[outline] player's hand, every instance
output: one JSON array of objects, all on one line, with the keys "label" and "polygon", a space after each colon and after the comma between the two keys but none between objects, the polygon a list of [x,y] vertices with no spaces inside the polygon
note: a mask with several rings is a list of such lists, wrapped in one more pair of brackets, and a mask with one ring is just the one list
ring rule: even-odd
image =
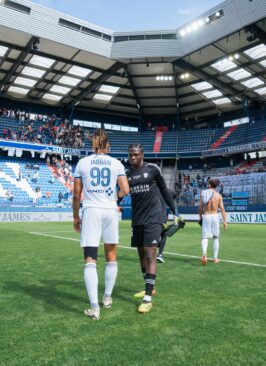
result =
[{"label": "player's hand", "polygon": [[227,226],[228,227],[226,222],[223,223],[224,227],[224,230],[227,230]]},{"label": "player's hand", "polygon": [[81,222],[80,218],[74,218],[74,220],[73,225],[76,232],[80,233]]},{"label": "player's hand", "polygon": [[181,216],[179,216],[178,219],[178,224],[179,228],[184,228],[186,223],[185,222],[184,218]]}]

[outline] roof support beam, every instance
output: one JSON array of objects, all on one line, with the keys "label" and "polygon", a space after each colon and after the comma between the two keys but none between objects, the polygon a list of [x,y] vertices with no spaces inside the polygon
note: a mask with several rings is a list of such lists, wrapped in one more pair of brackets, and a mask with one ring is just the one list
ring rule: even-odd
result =
[{"label": "roof support beam", "polygon": [[139,116],[142,120],[143,116],[143,109],[141,105],[140,98],[138,96],[133,80],[130,72],[128,66],[125,66],[125,71],[127,79],[128,77],[129,86],[130,86],[137,104],[137,107],[139,111]]},{"label": "roof support beam", "polygon": [[221,81],[216,79],[209,75],[205,72],[200,70],[186,61],[180,59],[180,60],[175,61],[174,64],[175,65],[195,75],[204,81],[206,81],[213,85],[216,88],[228,94],[232,97],[237,97],[239,93],[239,91],[238,91]]},{"label": "roof support beam", "polygon": [[9,82],[11,78],[24,59],[27,55],[29,53],[33,53],[33,48],[32,50],[33,43],[36,39],[36,37],[32,37],[23,50],[21,50],[21,53],[8,71],[4,78],[0,83],[1,92],[4,93],[6,92],[8,88],[10,83]]},{"label": "roof support beam", "polygon": [[176,107],[177,111],[176,112],[176,129],[180,129],[181,120],[180,115],[180,103],[178,94],[177,77],[176,69],[174,65],[172,65],[173,69],[174,82],[175,88]]},{"label": "roof support beam", "polygon": [[[103,69],[76,61],[59,56],[53,55],[39,50],[38,53],[39,56],[50,58],[54,59],[56,61],[65,63],[69,65],[70,66],[77,66],[91,69],[92,71],[101,73],[105,72],[105,69]],[[25,47],[18,46],[7,42],[0,41],[0,45],[7,47],[11,49],[16,50],[22,52],[25,50]],[[34,54],[36,53],[31,50],[30,49],[28,53]],[[118,72],[115,76],[121,76]]]},{"label": "roof support beam", "polygon": [[[115,71],[116,72],[124,66],[121,62],[116,62],[108,69],[104,72],[96,79],[86,88],[77,96],[69,106],[68,109],[75,107],[75,105],[86,97],[91,93],[95,93],[97,88],[101,86],[107,79],[114,75]],[[83,80],[86,81],[86,79]]]}]

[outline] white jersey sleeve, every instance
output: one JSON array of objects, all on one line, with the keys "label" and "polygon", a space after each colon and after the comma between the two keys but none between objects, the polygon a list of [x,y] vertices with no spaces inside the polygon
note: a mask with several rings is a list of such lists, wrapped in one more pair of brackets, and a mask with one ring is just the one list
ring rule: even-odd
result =
[{"label": "white jersey sleeve", "polygon": [[78,178],[82,179],[84,196],[83,207],[93,207],[109,209],[117,209],[117,180],[119,176],[126,175],[124,167],[120,161],[107,155],[98,155],[94,154],[80,160],[75,171],[74,178]]}]

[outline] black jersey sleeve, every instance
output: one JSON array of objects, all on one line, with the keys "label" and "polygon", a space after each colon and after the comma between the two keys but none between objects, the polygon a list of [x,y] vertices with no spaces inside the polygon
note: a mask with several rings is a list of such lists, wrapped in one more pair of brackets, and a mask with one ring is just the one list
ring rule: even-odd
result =
[{"label": "black jersey sleeve", "polygon": [[159,168],[155,167],[156,172],[155,173],[155,179],[157,183],[159,189],[164,200],[167,204],[168,206],[171,210],[174,215],[175,215],[175,204],[173,199],[167,187],[164,179]]}]

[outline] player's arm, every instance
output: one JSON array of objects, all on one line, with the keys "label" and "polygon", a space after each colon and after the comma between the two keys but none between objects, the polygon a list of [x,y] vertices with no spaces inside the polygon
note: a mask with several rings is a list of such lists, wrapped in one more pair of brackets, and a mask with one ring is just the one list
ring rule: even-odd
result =
[{"label": "player's arm", "polygon": [[81,223],[79,215],[80,204],[82,191],[83,187],[82,180],[81,178],[75,178],[74,181],[73,200],[73,215],[74,227],[75,231],[80,232],[80,225]]},{"label": "player's arm", "polygon": [[202,220],[203,210],[203,206],[202,197],[200,197],[199,207],[198,208],[199,220]]},{"label": "player's arm", "polygon": [[202,220],[203,210],[203,206],[202,197],[200,197],[200,200],[198,209],[199,219],[198,221],[199,225],[202,225]]},{"label": "player's arm", "polygon": [[221,212],[223,221],[224,229],[225,230],[227,229],[226,214],[223,202],[223,199],[221,195],[220,197],[219,204],[218,206]]},{"label": "player's arm", "polygon": [[117,196],[118,198],[122,198],[127,195],[128,195],[130,191],[127,177],[126,175],[122,175],[118,177],[117,181],[119,188],[118,193],[117,191]]},{"label": "player's arm", "polygon": [[168,206],[171,210],[174,216],[176,216],[176,210],[175,203],[167,187],[164,179],[159,169],[155,168],[156,170],[155,178],[158,186],[162,195],[163,199],[164,199]]}]

